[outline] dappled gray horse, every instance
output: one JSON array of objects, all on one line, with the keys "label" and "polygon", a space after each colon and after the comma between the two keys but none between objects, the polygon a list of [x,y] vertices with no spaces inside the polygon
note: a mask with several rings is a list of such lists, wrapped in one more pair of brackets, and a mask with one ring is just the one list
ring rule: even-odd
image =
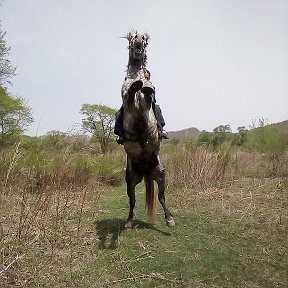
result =
[{"label": "dappled gray horse", "polygon": [[123,125],[125,137],[124,148],[127,154],[127,164],[126,173],[127,193],[129,197],[130,209],[128,219],[125,227],[132,228],[134,221],[135,193],[135,188],[144,178],[146,189],[146,206],[149,219],[154,220],[156,216],[156,201],[157,197],[154,191],[154,180],[158,183],[158,198],[163,208],[168,227],[176,226],[171,213],[168,209],[165,203],[165,170],[160,161],[159,153],[160,149],[160,141],[158,132],[157,123],[152,107],[152,98],[151,94],[155,91],[151,82],[145,79],[144,74],[147,59],[146,52],[146,48],[148,44],[149,34],[142,34],[135,31],[127,33],[126,37],[129,42],[129,59],[128,63],[127,76],[122,87],[122,96],[124,111]]}]

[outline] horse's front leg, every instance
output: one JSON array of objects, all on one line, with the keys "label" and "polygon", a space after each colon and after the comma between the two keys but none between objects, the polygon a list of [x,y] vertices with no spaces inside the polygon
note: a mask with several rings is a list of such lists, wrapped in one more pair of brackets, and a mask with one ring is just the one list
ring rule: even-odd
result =
[{"label": "horse's front leg", "polygon": [[165,185],[166,187],[165,180],[165,169],[160,162],[156,167],[153,174],[154,174],[154,178],[158,185],[158,199],[162,206],[164,213],[166,221],[167,226],[169,227],[173,227],[175,226],[175,222],[172,214],[168,208],[165,201]]},{"label": "horse's front leg", "polygon": [[143,82],[140,77],[135,78],[137,79],[127,78],[122,87],[121,91],[123,103],[127,103],[129,106],[134,105],[135,95],[135,93],[139,91],[142,87],[143,86]]}]

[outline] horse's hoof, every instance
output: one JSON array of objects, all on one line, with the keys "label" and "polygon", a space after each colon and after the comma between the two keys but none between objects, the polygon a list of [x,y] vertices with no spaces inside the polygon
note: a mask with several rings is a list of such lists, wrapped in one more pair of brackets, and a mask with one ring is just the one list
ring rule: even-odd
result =
[{"label": "horse's hoof", "polygon": [[168,227],[172,228],[173,227],[176,225],[174,219],[172,218],[170,219],[166,219],[166,223]]},{"label": "horse's hoof", "polygon": [[128,93],[131,95],[133,95],[142,88],[143,84],[144,83],[140,80],[137,80],[133,82],[128,90]]},{"label": "horse's hoof", "polygon": [[145,94],[151,95],[152,94],[155,92],[154,88],[149,86],[143,86],[141,90],[142,93]]},{"label": "horse's hoof", "polygon": [[125,224],[125,228],[130,229],[134,228],[133,227],[134,222],[133,221],[129,221]]}]

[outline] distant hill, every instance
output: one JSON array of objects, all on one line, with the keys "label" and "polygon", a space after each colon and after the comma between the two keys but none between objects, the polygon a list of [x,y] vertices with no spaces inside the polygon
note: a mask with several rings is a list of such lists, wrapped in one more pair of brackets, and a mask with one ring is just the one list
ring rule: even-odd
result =
[{"label": "distant hill", "polygon": [[288,135],[288,120],[286,120],[282,122],[274,123],[266,126],[270,126],[274,128],[275,128],[281,132],[282,132]]},{"label": "distant hill", "polygon": [[[170,139],[174,138],[179,139],[191,138],[196,139],[199,135],[201,132],[200,130],[194,127],[190,127],[192,128],[189,128],[177,131],[170,131],[168,132]],[[267,125],[268,126],[270,126],[278,130],[279,131],[284,133],[288,135],[288,120],[286,120],[282,122],[279,122]]]},{"label": "distant hill", "polygon": [[190,138],[194,138],[194,139],[198,137],[198,135],[202,132],[197,129],[197,128],[192,127],[190,128],[177,131],[170,131],[168,132],[170,139],[175,138],[179,139]]}]

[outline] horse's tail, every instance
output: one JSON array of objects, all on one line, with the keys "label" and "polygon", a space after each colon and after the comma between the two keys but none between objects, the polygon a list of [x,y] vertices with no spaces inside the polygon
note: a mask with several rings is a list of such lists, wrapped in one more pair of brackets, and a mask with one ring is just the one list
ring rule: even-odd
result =
[{"label": "horse's tail", "polygon": [[147,176],[144,177],[144,178],[146,189],[146,206],[148,218],[151,222],[154,222],[156,218],[157,198],[155,194],[154,186],[154,182],[153,179]]}]

